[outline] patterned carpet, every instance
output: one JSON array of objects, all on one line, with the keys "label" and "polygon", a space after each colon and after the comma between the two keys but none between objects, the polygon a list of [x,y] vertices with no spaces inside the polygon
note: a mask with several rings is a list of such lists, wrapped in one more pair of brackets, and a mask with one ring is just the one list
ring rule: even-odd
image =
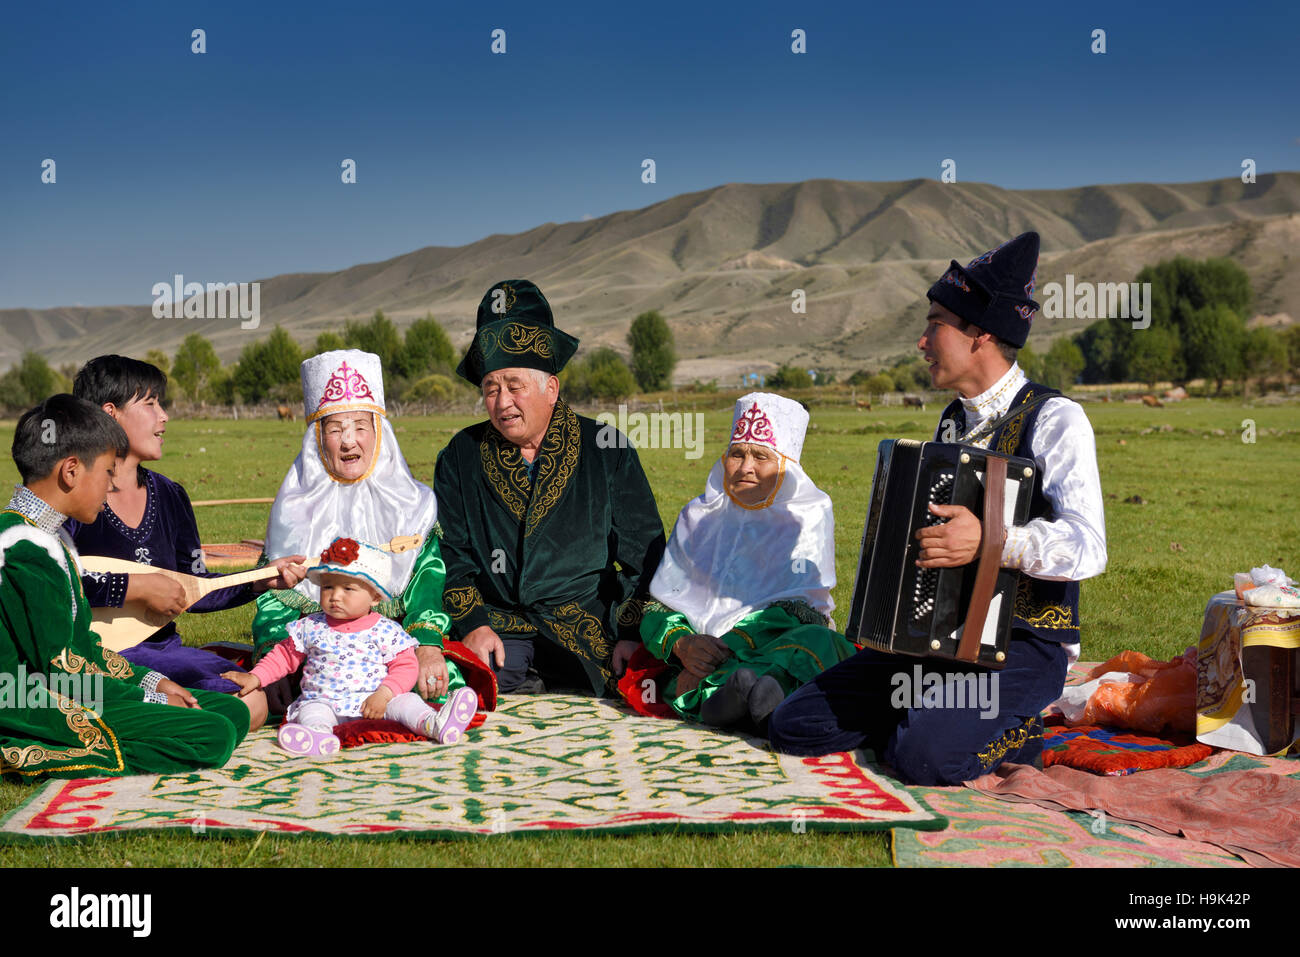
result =
[{"label": "patterned carpet", "polygon": [[201,773],[49,782],[0,823],[0,840],[49,840],[96,832],[177,829],[376,836],[390,834],[436,838],[555,830],[650,831],[724,831],[757,828],[827,830],[942,829],[946,822],[911,794],[844,754],[812,759],[777,755],[751,739],[712,733],[686,722],[638,717],[613,702],[577,696],[504,697],[498,710],[461,745],[385,744],[354,748],[327,762],[292,757],[275,746],[273,733],[264,729],[243,743],[225,768]]}]

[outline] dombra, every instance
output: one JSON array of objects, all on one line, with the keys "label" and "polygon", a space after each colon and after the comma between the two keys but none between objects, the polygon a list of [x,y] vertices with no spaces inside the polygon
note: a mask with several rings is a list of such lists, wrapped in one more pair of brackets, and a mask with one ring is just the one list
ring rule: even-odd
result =
[{"label": "dombra", "polygon": [[[158,574],[176,581],[184,589],[187,609],[210,592],[247,583],[276,577],[280,572],[272,565],[214,578],[205,578],[135,562],[101,556],[81,556],[82,567],[86,572],[129,574],[133,575]],[[118,652],[141,643],[178,616],[150,612],[141,600],[125,602],[121,608],[92,608],[92,630],[98,635],[103,648]],[[421,536],[398,536],[376,547],[389,552],[403,552],[419,546],[422,540]]]}]

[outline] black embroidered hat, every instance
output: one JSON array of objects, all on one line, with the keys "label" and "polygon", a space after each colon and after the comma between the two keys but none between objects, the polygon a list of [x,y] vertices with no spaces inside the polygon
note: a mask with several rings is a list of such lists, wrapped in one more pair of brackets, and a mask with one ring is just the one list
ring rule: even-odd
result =
[{"label": "black embroidered hat", "polygon": [[527,280],[507,280],[494,284],[484,296],[477,310],[475,338],[456,372],[477,387],[489,373],[506,368],[533,368],[557,375],[577,349],[580,340],[556,328],[549,303],[535,284]]},{"label": "black embroidered hat", "polygon": [[1031,231],[1022,234],[973,259],[964,268],[954,259],[945,273],[927,292],[928,299],[945,307],[958,316],[1018,348],[1025,345],[1033,315],[1040,307],[1031,297],[1035,288],[1040,242],[1039,234]]}]

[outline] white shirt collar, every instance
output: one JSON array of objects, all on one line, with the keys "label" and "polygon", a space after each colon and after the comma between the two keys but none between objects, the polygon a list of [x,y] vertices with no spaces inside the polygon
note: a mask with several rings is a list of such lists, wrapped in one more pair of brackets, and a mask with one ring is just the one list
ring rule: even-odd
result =
[{"label": "white shirt collar", "polygon": [[986,420],[1006,412],[1017,394],[1028,380],[1017,363],[1013,363],[1006,373],[986,391],[972,398],[959,397],[967,416],[968,424],[978,420]]}]

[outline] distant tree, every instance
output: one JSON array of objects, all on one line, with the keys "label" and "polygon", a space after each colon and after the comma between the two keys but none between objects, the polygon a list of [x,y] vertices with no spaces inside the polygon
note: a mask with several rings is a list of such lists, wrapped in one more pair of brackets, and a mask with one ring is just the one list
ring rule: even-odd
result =
[{"label": "distant tree", "polygon": [[898,390],[906,392],[930,390],[932,384],[928,367],[924,361],[918,357],[912,356],[900,360],[888,371]]},{"label": "distant tree", "polygon": [[774,372],[768,375],[766,381],[766,388],[779,390],[811,388],[813,384],[811,377],[806,369],[786,365],[782,365]]},{"label": "distant tree", "polygon": [[648,311],[637,316],[631,326],[626,340],[631,350],[631,368],[642,391],[648,392],[661,390],[669,387],[676,360],[673,335],[662,315],[657,311]]},{"label": "distant tree", "polygon": [[277,325],[266,340],[245,346],[233,375],[233,384],[236,391],[248,402],[259,402],[271,395],[275,387],[285,385],[291,386],[298,382],[302,357],[300,348],[288,333]]},{"label": "distant tree", "polygon": [[459,383],[448,375],[435,373],[424,377],[414,382],[406,392],[405,401],[427,403],[441,403],[453,401],[460,396],[470,395],[464,388],[464,382]]},{"label": "distant tree", "polygon": [[1043,358],[1037,355],[1031,347],[1027,345],[1019,349],[1017,356],[1017,362],[1021,369],[1029,380],[1039,382],[1044,382]]},{"label": "distant tree", "polygon": [[880,372],[868,377],[862,384],[866,391],[872,395],[877,396],[896,391],[896,387],[892,378],[888,373]]},{"label": "distant tree", "polygon": [[1126,355],[1122,377],[1148,383],[1153,389],[1157,382],[1164,380],[1180,381],[1184,376],[1185,366],[1182,356],[1182,348],[1177,332],[1168,326],[1157,326],[1153,323],[1150,328],[1135,331],[1130,348]]},{"label": "distant tree", "polygon": [[402,348],[402,338],[393,322],[384,315],[381,310],[377,310],[369,321],[364,323],[350,320],[345,323],[343,337],[346,347],[359,349],[376,354],[384,368],[395,365]]},{"label": "distant tree", "polygon": [[1293,376],[1300,376],[1300,325],[1293,325],[1280,334],[1279,337],[1285,349],[1286,359],[1286,374]]},{"label": "distant tree", "polygon": [[829,386],[836,384],[836,374],[832,371],[819,372],[816,384],[819,386]]},{"label": "distant tree", "polygon": [[1262,391],[1265,384],[1270,377],[1280,377],[1286,373],[1289,362],[1287,343],[1276,330],[1269,328],[1257,328],[1246,333],[1242,355],[1245,378],[1257,380]]},{"label": "distant tree", "polygon": [[33,405],[56,393],[68,391],[69,386],[58,373],[53,370],[44,357],[33,351],[26,351],[17,367],[17,380],[25,394],[25,404]]},{"label": "distant tree", "polygon": [[346,349],[347,345],[342,336],[333,331],[322,331],[317,337],[313,346],[312,355],[318,355],[326,352]]},{"label": "distant tree", "polygon": [[17,411],[25,410],[34,404],[28,400],[26,389],[19,378],[18,368],[15,364],[0,377],[0,408]]},{"label": "distant tree", "polygon": [[1069,337],[1059,337],[1053,344],[1042,361],[1042,383],[1052,388],[1062,389],[1074,384],[1085,365],[1085,361],[1081,350]]},{"label": "distant tree", "polygon": [[204,401],[204,394],[221,370],[221,364],[211,342],[198,333],[190,333],[181,344],[172,363],[171,379],[186,397],[195,401]]},{"label": "distant tree", "polygon": [[850,375],[846,381],[850,386],[862,386],[873,377],[873,373],[865,369],[859,369]]},{"label": "distant tree", "polygon": [[1238,378],[1244,373],[1243,350],[1246,344],[1246,331],[1242,318],[1227,305],[1219,303],[1190,311],[1184,319],[1183,336],[1183,349],[1187,378],[1203,377],[1216,383],[1216,393],[1221,392],[1224,380]]},{"label": "distant tree", "polygon": [[[1085,359],[1081,377],[1085,383],[1113,382],[1125,377],[1121,355],[1121,342],[1129,341],[1117,321],[1109,319],[1105,319],[1092,323],[1074,338]],[[1135,333],[1129,326],[1129,333]]]},{"label": "distant tree", "polygon": [[637,382],[628,365],[616,351],[609,347],[603,347],[594,351],[587,356],[569,363],[561,377],[562,393],[575,400],[593,399],[621,399],[637,391]]},{"label": "distant tree", "polygon": [[158,348],[154,348],[147,351],[143,361],[153,365],[161,371],[164,376],[170,376],[171,360],[164,351]]},{"label": "distant tree", "polygon": [[415,321],[406,329],[403,346],[395,364],[401,374],[413,379],[418,379],[439,371],[453,371],[456,357],[454,349],[445,331],[430,313],[423,318]]}]

